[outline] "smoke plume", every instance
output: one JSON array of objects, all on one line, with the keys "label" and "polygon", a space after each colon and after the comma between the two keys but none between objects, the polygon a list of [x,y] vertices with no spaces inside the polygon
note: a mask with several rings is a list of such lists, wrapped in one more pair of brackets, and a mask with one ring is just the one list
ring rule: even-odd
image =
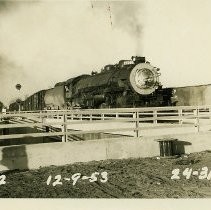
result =
[{"label": "smoke plume", "polygon": [[134,40],[136,44],[136,54],[140,56],[143,52],[143,45],[142,43],[143,39],[143,35],[144,15],[144,4],[139,1],[123,1],[119,6],[118,2],[114,2],[111,4],[114,11],[114,26],[115,28],[119,28],[123,31],[125,31],[129,33],[129,34]]}]

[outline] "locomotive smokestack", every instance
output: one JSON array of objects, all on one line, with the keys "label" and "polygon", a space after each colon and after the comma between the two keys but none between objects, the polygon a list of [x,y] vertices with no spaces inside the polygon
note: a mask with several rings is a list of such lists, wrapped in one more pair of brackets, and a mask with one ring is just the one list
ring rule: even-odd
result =
[{"label": "locomotive smokestack", "polygon": [[132,56],[131,58],[134,63],[136,64],[141,63],[145,63],[145,57],[136,56]]}]

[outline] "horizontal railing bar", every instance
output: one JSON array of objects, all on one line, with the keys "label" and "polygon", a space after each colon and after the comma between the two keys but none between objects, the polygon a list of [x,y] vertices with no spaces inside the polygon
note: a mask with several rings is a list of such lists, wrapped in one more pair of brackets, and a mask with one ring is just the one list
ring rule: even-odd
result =
[{"label": "horizontal railing bar", "polygon": [[45,114],[44,115],[48,116],[59,112],[61,114],[76,113],[80,112],[81,113],[100,113],[98,114],[107,113],[118,113],[125,112],[129,113],[131,112],[154,111],[158,111],[181,110],[187,110],[202,109],[202,110],[206,109],[211,108],[211,105],[206,105],[208,106],[191,106],[165,107],[155,107],[137,108],[120,108],[104,109],[88,110],[90,109],[85,110],[81,109],[82,110],[59,110],[51,111],[53,110],[48,111],[32,112],[18,112],[13,113],[9,112],[9,114],[0,114],[0,117],[10,116],[14,116],[16,115],[18,116],[26,114],[26,115],[30,114],[41,115]]},{"label": "horizontal railing bar", "polygon": [[113,119],[115,120],[95,121],[78,121],[80,120],[67,122],[66,123],[64,122],[54,122],[38,123],[24,123],[18,124],[20,123],[14,124],[0,124],[0,129],[5,128],[15,128],[28,127],[45,126],[59,125],[63,125],[80,124],[92,124],[101,123],[118,122],[131,122],[138,121],[135,119],[124,119],[118,120],[120,119]]},{"label": "horizontal railing bar", "polygon": [[[158,117],[160,115],[172,115],[174,116],[179,114],[177,113],[157,113]],[[91,117],[85,116],[75,116],[67,115],[68,118],[73,118],[71,117],[76,118],[88,118],[86,117],[90,118]],[[199,113],[198,116],[211,116],[211,113],[202,113],[204,114]],[[113,117],[103,116],[105,117],[101,116],[97,117],[98,116],[92,116],[92,118],[100,118],[98,119],[105,118],[111,118]],[[149,115],[153,115],[153,113],[147,114],[149,113],[145,114],[147,113],[139,113],[139,116]],[[48,117],[51,115],[47,115],[43,114],[44,117]],[[18,116],[10,116],[10,118],[13,117],[13,118]],[[186,115],[188,114],[182,113],[180,114],[185,115]],[[40,115],[36,116],[40,118],[41,117]],[[9,118],[9,116],[5,117],[3,118]],[[27,117],[31,117],[30,115]],[[113,118],[116,117],[115,115]],[[120,117],[122,116],[117,116]],[[196,116],[195,114],[194,116]],[[24,117],[23,115],[22,117]],[[132,118],[132,115],[131,116]]]},{"label": "horizontal railing bar", "polygon": [[76,131],[69,131],[68,130],[67,135],[70,134],[79,134],[94,133],[103,133],[108,132],[123,131],[134,131],[137,129],[135,128],[116,128],[112,129],[108,129],[92,130]]},{"label": "horizontal railing bar", "polygon": [[[141,122],[157,120],[167,121],[170,120],[180,120],[191,119],[193,120],[197,118],[203,117],[210,117],[211,115],[206,115],[198,116],[192,115],[189,115],[185,116],[171,116],[165,117],[167,116],[148,117],[140,118],[142,117],[136,118],[119,118],[121,119],[115,118],[111,118],[109,119],[105,118],[105,120],[100,120],[100,121],[92,119],[92,121],[84,120],[80,121],[82,120],[70,121],[65,123],[61,121],[59,122],[40,122],[36,123],[32,122],[21,122],[13,124],[0,124],[0,128],[9,128],[28,127],[42,126],[61,125],[80,124],[102,123],[119,122],[134,122],[138,121]],[[18,122],[17,120],[16,122]]]},{"label": "horizontal railing bar", "polygon": [[130,118],[128,119],[126,118],[116,119],[115,118],[111,120],[104,120],[106,121],[100,120],[101,121],[96,120],[90,121],[88,120],[84,121],[86,120],[81,121],[77,120],[75,121],[71,121],[67,120],[67,122],[52,122],[34,123],[25,123],[7,124],[0,124],[0,128],[11,128],[26,127],[30,126],[28,127],[44,126],[61,125],[81,124],[91,124],[102,123],[119,122],[134,122],[139,120],[137,119]]},{"label": "horizontal railing bar", "polygon": [[[147,115],[151,115],[155,114],[160,115],[178,115],[178,112],[174,112],[166,113],[167,112],[163,113],[158,112],[156,113],[140,113],[138,114],[143,116]],[[192,114],[193,114],[193,113],[192,112]]]},{"label": "horizontal railing bar", "polygon": [[[74,115],[72,116],[68,114],[67,113],[67,117],[73,118],[71,117],[78,118],[82,118],[80,117],[84,118],[89,117],[89,115],[92,113],[88,113],[84,114],[85,113],[81,114],[78,114],[74,116]],[[168,112],[164,113],[156,113],[158,115],[178,115],[178,113],[173,113],[173,112],[171,113]],[[46,115],[44,112],[43,114],[35,115],[39,118],[44,117],[49,117],[53,115]],[[211,113],[207,112],[201,113],[200,111],[198,116],[205,116],[203,115],[211,116]],[[139,111],[139,115],[153,115],[154,113],[140,113]],[[20,115],[13,116],[15,115],[5,116],[4,114],[4,118],[14,117],[18,117]],[[102,118],[101,114],[98,116],[91,116],[94,118]],[[188,113],[183,112],[183,113],[180,114],[184,115],[190,114],[192,113]],[[107,114],[107,116],[104,116],[104,118],[109,117],[113,118]],[[58,115],[53,116],[57,118],[58,118],[58,117]],[[121,115],[118,115],[118,117],[121,117]],[[23,117],[28,117],[26,116],[20,116]],[[59,118],[62,118],[62,116],[59,117]],[[31,115],[28,116],[29,117],[31,117]],[[115,115],[112,117],[116,117]],[[131,116],[132,118],[132,113]],[[123,113],[122,115],[124,115]],[[33,120],[32,118],[31,120]]]},{"label": "horizontal railing bar", "polygon": [[141,125],[139,130],[146,130],[153,129],[168,128],[173,128],[188,127],[193,127],[193,124],[177,124],[165,125],[161,125],[155,124],[157,125],[153,125],[153,127],[149,126],[144,127],[142,126]]},{"label": "horizontal railing bar", "polygon": [[[180,115],[190,115],[192,114],[194,116],[211,116],[211,112],[209,112],[199,113],[198,115],[194,115],[193,112],[191,113],[183,113],[177,114],[179,113],[156,113],[158,116],[161,115],[171,115],[175,116]],[[71,117],[80,119],[83,118],[89,118],[91,117],[90,114],[85,114],[74,116],[72,116],[68,114],[67,117],[69,118],[73,118]],[[105,118],[116,118],[115,114],[113,117],[103,116],[101,116],[102,114],[98,116],[93,116],[92,114],[92,118],[97,118],[95,119],[100,118],[98,119]],[[139,116],[144,115],[153,115],[154,113],[139,113]],[[26,119],[29,120],[34,120],[35,122],[35,119]],[[121,115],[118,115],[119,118]],[[22,117],[23,119],[26,117]],[[61,119],[63,118],[58,118]],[[125,114],[121,114],[123,115]],[[132,118],[132,115],[131,116]]]},{"label": "horizontal railing bar", "polygon": [[56,136],[60,136],[64,135],[64,132],[51,132],[49,133],[37,133],[21,134],[16,134],[2,135],[0,136],[0,140],[9,139],[21,138],[30,137],[45,137]]},{"label": "horizontal railing bar", "polygon": [[20,134],[16,134],[2,135],[0,136],[0,140],[9,139],[21,138],[28,137],[41,137],[58,136],[74,134],[78,134],[95,133],[102,133],[107,132],[124,131],[134,131],[137,129],[133,128],[117,128],[115,129],[104,129],[98,130],[76,131],[58,132],[42,133],[38,133]]},{"label": "horizontal railing bar", "polygon": [[[71,121],[66,124],[90,124],[94,123],[92,124],[99,123],[103,123],[118,122],[133,122],[138,121],[138,119],[128,118],[130,119],[123,118],[119,119],[111,118],[113,119],[98,120],[93,120],[92,118],[92,121],[88,120],[81,120],[83,121],[79,120]],[[68,119],[67,121],[69,121]]]},{"label": "horizontal railing bar", "polygon": [[[107,132],[124,131],[131,131],[142,130],[151,129],[152,127],[144,127],[140,126],[139,128],[123,128],[105,129],[95,130],[77,131],[77,130],[65,132],[57,132],[43,133],[39,133],[21,134],[1,135],[0,138],[0,140],[9,139],[21,138],[28,137],[45,137],[58,136],[74,134],[78,134],[95,133],[103,133]],[[167,128],[184,127],[190,127],[190,125],[180,125],[176,124],[178,125],[159,125],[154,126],[153,128],[158,129],[162,127],[163,128]]]}]

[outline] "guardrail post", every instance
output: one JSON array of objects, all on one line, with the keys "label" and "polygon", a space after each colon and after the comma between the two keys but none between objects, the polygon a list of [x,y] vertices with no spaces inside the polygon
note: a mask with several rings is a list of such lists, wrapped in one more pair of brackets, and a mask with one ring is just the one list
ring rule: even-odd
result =
[{"label": "guardrail post", "polygon": [[154,120],[153,121],[154,124],[157,124],[157,110],[154,110],[153,113]]},{"label": "guardrail post", "polygon": [[46,123],[46,119],[45,116],[42,116],[41,121],[42,121],[42,127],[45,131],[46,132],[50,132],[50,127],[45,125],[44,127],[43,123],[44,125]]},{"label": "guardrail post", "polygon": [[179,123],[180,124],[184,123],[183,122],[182,118],[181,120],[182,116],[182,112],[183,114],[182,109],[178,109]]},{"label": "guardrail post", "polygon": [[135,129],[136,135],[136,137],[139,137],[139,112],[135,112],[133,115],[133,117],[135,120],[135,127],[136,131]]},{"label": "guardrail post", "polygon": [[199,109],[197,108],[194,110],[195,122],[194,124],[196,132],[199,132],[200,131],[199,126]]},{"label": "guardrail post", "polygon": [[68,138],[67,133],[67,123],[66,125],[67,121],[67,114],[65,114],[63,115],[63,119],[62,132],[64,133],[62,137],[62,142],[67,142]]}]

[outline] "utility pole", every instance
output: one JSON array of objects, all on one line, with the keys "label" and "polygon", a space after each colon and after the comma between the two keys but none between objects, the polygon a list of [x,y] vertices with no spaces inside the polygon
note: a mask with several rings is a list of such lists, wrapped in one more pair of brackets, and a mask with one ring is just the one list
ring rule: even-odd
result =
[{"label": "utility pole", "polygon": [[[18,98],[16,101],[18,105],[18,110],[20,113],[21,109],[21,99]],[[18,91],[18,95],[20,96],[20,90],[22,86],[20,84],[16,84],[16,86],[15,86]]]}]

